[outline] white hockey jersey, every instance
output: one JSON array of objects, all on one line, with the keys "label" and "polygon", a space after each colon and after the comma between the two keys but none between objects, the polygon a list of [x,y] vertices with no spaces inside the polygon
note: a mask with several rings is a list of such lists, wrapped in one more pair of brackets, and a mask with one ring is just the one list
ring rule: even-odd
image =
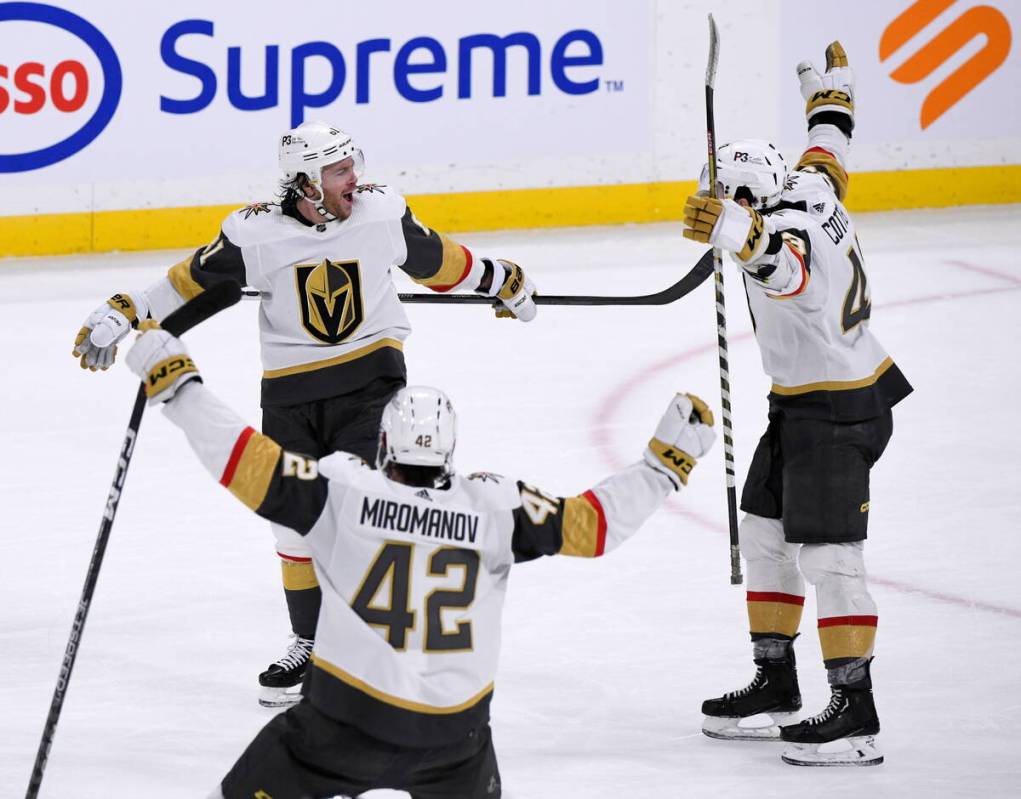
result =
[{"label": "white hockey jersey", "polygon": [[515,480],[486,473],[453,477],[446,489],[418,488],[396,483],[342,452],[317,461],[283,451],[271,439],[253,430],[199,383],[185,386],[164,413],[185,432],[203,463],[218,480],[259,515],[297,530],[309,544],[323,597],[312,662],[303,690],[309,700],[328,715],[358,727],[374,737],[405,746],[437,746],[458,740],[488,720],[500,645],[503,603],[511,564],[548,554],[598,557],[630,537],[673,489],[670,480],[641,461],[578,496],[562,499]]},{"label": "white hockey jersey", "polygon": [[416,280],[438,291],[476,287],[485,267],[468,249],[419,223],[402,197],[389,187],[370,185],[358,186],[349,219],[314,225],[303,219],[292,204],[255,203],[228,215],[216,240],[170,269],[167,277],[145,291],[155,318],[160,319],[216,282],[229,279],[260,290],[259,322],[263,371],[262,405],[286,405],[326,398],[354,391],[380,376],[406,377],[402,346],[411,329],[391,278],[390,268],[396,265]]},{"label": "white hockey jersey", "polygon": [[740,263],[764,370],[774,380],[769,397],[772,406],[782,408],[788,415],[848,422],[878,417],[910,393],[911,386],[868,327],[872,309],[864,260],[853,221],[839,199],[847,188],[847,174],[834,154],[817,147],[809,149],[788,178],[779,207],[763,213],[769,242],[762,256],[749,263]]}]

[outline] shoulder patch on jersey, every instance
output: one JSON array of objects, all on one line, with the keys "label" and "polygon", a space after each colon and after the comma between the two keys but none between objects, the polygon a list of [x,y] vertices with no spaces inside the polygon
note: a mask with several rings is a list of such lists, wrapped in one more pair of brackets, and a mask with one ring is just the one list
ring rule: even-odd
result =
[{"label": "shoulder patch on jersey", "polygon": [[261,202],[255,202],[247,205],[237,211],[237,212],[243,219],[247,219],[252,216],[257,216],[262,213],[270,213],[271,206],[278,205],[277,203]]},{"label": "shoulder patch on jersey", "polygon": [[483,483],[491,481],[498,484],[505,478],[501,475],[484,471],[480,471],[469,474],[467,478],[469,480],[475,480],[483,482]]},{"label": "shoulder patch on jersey", "polygon": [[367,183],[358,185],[355,190],[357,194],[368,193],[384,193],[384,189],[389,188],[384,184]]}]

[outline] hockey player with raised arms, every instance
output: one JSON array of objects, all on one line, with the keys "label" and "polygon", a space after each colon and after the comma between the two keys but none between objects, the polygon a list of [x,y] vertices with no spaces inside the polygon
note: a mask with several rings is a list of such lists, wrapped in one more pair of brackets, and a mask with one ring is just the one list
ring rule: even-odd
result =
[{"label": "hockey player with raised arms", "polygon": [[165,401],[164,414],[183,431],[204,466],[252,511],[301,535],[311,553],[322,589],[322,610],[302,702],[271,720],[254,739],[211,797],[295,799],[357,795],[376,788],[404,789],[415,799],[498,799],[502,788],[488,722],[500,643],[502,608],[511,565],[545,555],[602,556],[631,537],[667,496],[685,486],[694,464],[714,442],[712,413],[698,397],[679,393],[672,399],[641,459],[580,495],[563,499],[514,479],[482,472],[463,477],[454,472],[455,414],[443,392],[425,387],[401,388],[385,407],[379,432],[377,471],[352,454],[336,453],[319,460],[287,450],[269,436],[256,432],[201,384],[198,371],[180,341],[148,320],[126,363],[144,382],[151,403]]},{"label": "hockey player with raised arms", "polygon": [[[892,434],[892,407],[911,392],[911,386],[869,329],[871,305],[862,252],[853,221],[842,203],[848,189],[847,156],[854,123],[854,77],[843,48],[836,41],[827,48],[824,75],[807,62],[797,67],[808,120],[808,147],[791,173],[774,145],[758,140],[735,141],[718,150],[718,176],[725,200],[710,195],[706,168],[698,195],[687,198],[684,236],[729,251],[741,271],[764,369],[772,379],[768,426],[753,456],[742,493],[741,549],[747,561],[747,606],[756,673],[748,687],[703,702],[703,731],[714,738],[787,741],[783,759],[794,765],[875,765],[884,759],[874,739],[880,728],[873,698],[870,668],[879,613],[867,587],[863,551],[869,512],[869,470],[882,454]],[[822,713],[798,722],[801,703],[793,646],[801,619],[806,581],[815,587],[821,647],[832,699]],[[750,718],[768,713],[773,723],[751,727]]]},{"label": "hockey player with raised arms", "polygon": [[[470,290],[493,298],[501,315],[529,321],[535,317],[534,286],[516,263],[482,256],[419,222],[402,196],[389,187],[357,182],[365,164],[361,151],[346,132],[322,122],[307,122],[281,136],[278,151],[282,191],[279,203],[254,203],[227,216],[216,239],[171,268],[166,276],[143,290],[117,293],[90,314],[76,337],[74,353],[83,368],[106,370],[113,361],[118,342],[143,319],[161,319],[217,282],[228,280],[259,289],[263,430],[287,448],[316,458],[342,449],[372,462],[382,408],[407,379],[402,346],[411,329],[390,275],[396,265],[416,281],[438,292]],[[293,704],[311,652],[320,604],[320,587],[304,539],[284,526],[274,526],[293,637],[287,653],[259,676],[264,706]]]}]

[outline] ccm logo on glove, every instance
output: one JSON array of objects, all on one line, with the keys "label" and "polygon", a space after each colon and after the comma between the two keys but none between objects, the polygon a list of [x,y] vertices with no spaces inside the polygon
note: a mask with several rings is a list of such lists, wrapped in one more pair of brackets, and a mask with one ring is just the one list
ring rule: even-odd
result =
[{"label": "ccm logo on glove", "polygon": [[191,372],[199,372],[191,357],[187,356],[174,356],[157,364],[149,371],[146,384],[146,397],[153,397],[163,391],[182,375]]}]

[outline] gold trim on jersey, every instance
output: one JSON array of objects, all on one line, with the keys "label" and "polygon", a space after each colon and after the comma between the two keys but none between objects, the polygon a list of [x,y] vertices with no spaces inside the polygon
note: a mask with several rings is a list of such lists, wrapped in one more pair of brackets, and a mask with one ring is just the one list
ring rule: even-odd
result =
[{"label": "gold trim on jersey", "polygon": [[803,606],[784,602],[756,601],[747,601],[747,609],[749,621],[749,632],[754,633],[777,633],[792,637],[798,632],[803,611]]},{"label": "gold trim on jersey", "polygon": [[848,193],[849,177],[847,172],[835,157],[831,154],[818,148],[813,148],[804,152],[796,166],[795,171],[801,170],[825,174],[832,181],[838,200],[843,201]]},{"label": "gold trim on jersey", "polygon": [[190,256],[168,269],[168,279],[175,290],[185,301],[189,301],[204,291],[203,287],[195,281],[191,275],[191,264],[194,256]]},{"label": "gold trim on jersey", "polygon": [[282,580],[285,589],[291,591],[309,590],[319,587],[318,579],[311,561],[304,562],[281,560]]},{"label": "gold trim on jersey", "polygon": [[403,346],[401,341],[391,338],[383,338],[369,345],[329,359],[277,369],[263,371],[263,378],[272,379],[324,369],[353,361],[379,350],[388,347],[403,351]]},{"label": "gold trim on jersey", "polygon": [[421,278],[414,278],[415,282],[430,287],[451,288],[459,283],[466,271],[468,264],[466,252],[462,245],[450,238],[437,232],[442,245],[442,260],[439,268],[435,274],[429,277]]},{"label": "gold trim on jersey", "polygon": [[282,451],[277,443],[265,435],[254,432],[246,443],[227,488],[241,501],[253,511],[260,507],[265,498]]},{"label": "gold trim on jersey", "polygon": [[869,656],[873,651],[877,627],[866,625],[840,625],[838,626],[822,627],[818,629],[823,659],[828,660],[843,658],[860,658]]},{"label": "gold trim on jersey", "polygon": [[599,536],[599,515],[593,505],[582,496],[567,498],[564,502],[564,508],[562,528],[562,543],[559,554],[580,557],[594,557],[598,554]]},{"label": "gold trim on jersey", "polygon": [[494,685],[491,681],[484,689],[474,696],[463,702],[452,706],[435,706],[403,699],[384,692],[372,686],[347,672],[338,666],[313,653],[310,661],[317,667],[350,686],[380,701],[390,705],[414,712],[433,715],[447,715],[459,713],[469,709],[477,704],[493,691]]},{"label": "gold trim on jersey", "polygon": [[842,391],[863,388],[874,384],[893,364],[892,357],[887,357],[876,369],[872,375],[858,380],[834,381],[825,381],[790,387],[782,386],[774,383],[771,388],[771,392],[783,396],[792,396],[817,391]]}]

